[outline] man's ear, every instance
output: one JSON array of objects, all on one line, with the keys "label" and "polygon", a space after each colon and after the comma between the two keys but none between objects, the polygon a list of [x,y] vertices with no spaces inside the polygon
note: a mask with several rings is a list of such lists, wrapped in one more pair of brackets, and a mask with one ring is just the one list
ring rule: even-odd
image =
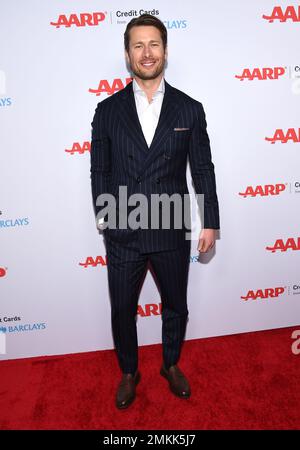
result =
[{"label": "man's ear", "polygon": [[127,63],[129,64],[130,60],[129,62],[129,56],[127,51],[126,48],[124,52],[125,54],[125,58]]},{"label": "man's ear", "polygon": [[165,62],[167,60],[168,56],[168,48],[166,45],[165,52]]}]

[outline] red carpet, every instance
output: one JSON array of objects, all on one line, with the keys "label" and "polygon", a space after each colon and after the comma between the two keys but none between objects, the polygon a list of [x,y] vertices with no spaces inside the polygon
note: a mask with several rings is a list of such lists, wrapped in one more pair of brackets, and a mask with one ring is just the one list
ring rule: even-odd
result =
[{"label": "red carpet", "polygon": [[121,375],[114,351],[104,351],[53,357],[43,357],[1,362],[0,407],[0,429],[105,429],[110,430],[151,429],[155,430],[237,429],[300,429],[300,356],[291,352],[291,333],[300,327],[290,328],[189,341],[184,343],[180,366],[189,379],[193,395],[187,400],[178,399],[169,390],[166,380],[159,375],[161,359],[161,345],[140,347],[139,354],[141,381],[137,388],[136,401],[126,410],[119,411],[114,405],[115,391]]}]

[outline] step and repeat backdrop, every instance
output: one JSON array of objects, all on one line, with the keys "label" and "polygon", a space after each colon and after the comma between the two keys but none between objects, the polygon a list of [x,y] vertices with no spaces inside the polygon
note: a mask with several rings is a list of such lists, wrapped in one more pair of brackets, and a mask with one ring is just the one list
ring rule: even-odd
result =
[{"label": "step and repeat backdrop", "polygon": [[[189,316],[186,340],[297,325],[300,321],[300,229],[299,224],[300,168],[300,2],[263,0],[247,2],[235,0],[209,2],[163,0],[127,1],[64,1],[12,0],[1,3],[0,54],[0,360],[45,355],[55,355],[113,348],[105,248],[102,235],[96,229],[90,186],[90,155],[91,123],[97,104],[121,89],[131,80],[124,58],[123,35],[127,22],[146,11],[160,18],[168,28],[169,58],[164,77],[170,84],[202,102],[205,110],[215,170],[220,209],[221,228],[214,252],[199,256],[196,241],[192,242],[188,290]],[[161,343],[161,299],[152,275],[148,272],[140,296],[137,314],[139,345]],[[191,194],[194,194],[188,167],[187,174]]]}]

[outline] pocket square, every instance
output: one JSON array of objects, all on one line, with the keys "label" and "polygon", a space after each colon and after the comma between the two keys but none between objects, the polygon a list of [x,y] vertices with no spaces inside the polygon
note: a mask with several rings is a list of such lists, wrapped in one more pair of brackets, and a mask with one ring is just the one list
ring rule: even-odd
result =
[{"label": "pocket square", "polygon": [[182,128],[174,128],[174,131],[183,131],[190,130],[190,128],[186,128],[184,127]]}]

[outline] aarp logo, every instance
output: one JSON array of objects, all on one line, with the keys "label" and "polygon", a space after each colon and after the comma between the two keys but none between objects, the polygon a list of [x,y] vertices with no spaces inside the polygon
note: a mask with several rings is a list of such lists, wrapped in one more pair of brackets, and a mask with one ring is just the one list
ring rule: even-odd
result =
[{"label": "aarp logo", "polygon": [[295,22],[300,22],[300,5],[297,7],[292,5],[288,5],[284,10],[281,6],[275,6],[272,11],[270,15],[262,14],[262,18],[266,20],[270,23],[272,23],[276,21],[283,23],[288,21]]},{"label": "aarp logo", "polygon": [[247,186],[244,192],[239,192],[239,195],[244,197],[245,198],[250,196],[251,197],[255,197],[259,196],[261,197],[278,195],[284,191],[285,191],[287,183],[279,183],[275,184],[271,184],[252,186]]},{"label": "aarp logo", "polygon": [[152,303],[148,304],[143,305],[145,306],[139,305],[138,304],[137,310],[137,314],[141,317],[160,316],[162,312],[162,305],[161,303],[157,304],[155,303]]},{"label": "aarp logo", "polygon": [[75,13],[68,15],[62,14],[58,17],[56,21],[50,22],[50,25],[57,27],[55,28],[66,27],[64,28],[76,27],[97,26],[107,18],[107,12],[94,12],[92,13],[85,13],[75,14]]},{"label": "aarp logo", "polygon": [[249,290],[246,295],[242,296],[241,295],[241,299],[245,301],[261,299],[276,299],[280,296],[285,292],[285,287],[280,286],[280,287],[271,288],[267,288],[254,290]]},{"label": "aarp logo", "polygon": [[89,154],[91,147],[91,143],[88,141],[84,141],[82,144],[78,142],[74,142],[71,148],[69,149],[65,149],[65,152],[71,155],[74,155],[75,153],[80,154],[80,155],[86,153],[84,152],[88,152]]},{"label": "aarp logo", "polygon": [[84,262],[80,262],[79,265],[85,268],[89,267],[106,266],[107,266],[107,256],[103,257],[104,256],[96,256],[94,259],[92,256],[88,256]]},{"label": "aarp logo", "polygon": [[272,137],[265,137],[265,140],[271,143],[271,144],[275,144],[277,142],[282,143],[284,144],[288,142],[299,143],[300,141],[300,128],[289,128],[285,131],[282,129],[276,129]]},{"label": "aarp logo", "polygon": [[300,250],[300,237],[295,238],[291,237],[286,240],[281,239],[281,238],[276,240],[274,244],[272,246],[268,246],[267,245],[266,250],[270,251],[273,253],[277,251],[284,252],[289,251],[287,250],[296,251]]},{"label": "aarp logo", "polygon": [[96,96],[100,96],[102,94],[106,94],[110,96],[111,95],[123,89],[132,81],[132,77],[128,77],[124,79],[119,78],[115,78],[113,81],[109,81],[105,79],[100,81],[97,87],[95,88],[89,88],[88,92],[95,94]]},{"label": "aarp logo", "polygon": [[264,68],[254,68],[252,69],[248,68],[244,68],[241,74],[242,75],[235,75],[235,78],[239,79],[241,81],[247,80],[250,81],[257,80],[261,81],[266,80],[277,80],[281,77],[286,74],[286,67],[276,67],[272,68],[270,67],[266,67]]}]

